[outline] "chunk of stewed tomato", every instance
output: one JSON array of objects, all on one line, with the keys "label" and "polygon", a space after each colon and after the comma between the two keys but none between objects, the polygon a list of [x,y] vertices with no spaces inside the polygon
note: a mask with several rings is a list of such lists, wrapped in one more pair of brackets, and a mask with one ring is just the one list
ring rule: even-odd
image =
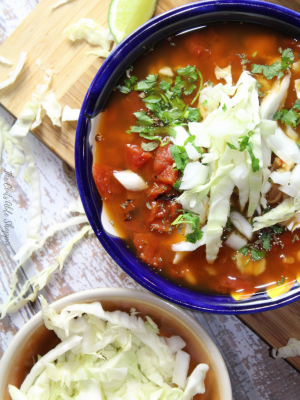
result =
[{"label": "chunk of stewed tomato", "polygon": [[146,162],[152,158],[152,153],[143,151],[141,147],[137,145],[133,145],[127,144],[125,152],[125,156],[127,168],[131,170],[136,170],[143,166]]},{"label": "chunk of stewed tomato", "polygon": [[170,144],[162,147],[159,147],[157,151],[155,156],[153,169],[155,174],[159,174],[163,172],[168,166],[172,166],[174,162],[174,160],[170,150],[171,145]]},{"label": "chunk of stewed tomato", "polygon": [[112,184],[113,170],[111,167],[94,163],[93,165],[93,169],[92,169],[94,180],[96,184],[98,190],[102,198],[102,199],[106,200],[110,199],[112,191]]},{"label": "chunk of stewed tomato", "polygon": [[159,265],[159,257],[157,253],[158,243],[157,239],[150,234],[139,233],[134,236],[134,240],[133,240],[137,253],[137,255],[142,261],[151,266],[158,267]]},{"label": "chunk of stewed tomato", "polygon": [[171,223],[176,219],[178,215],[178,211],[180,207],[175,201],[152,201],[151,204],[151,211],[149,216],[150,230],[152,231],[154,230],[160,232],[166,232],[170,231],[171,227]]},{"label": "chunk of stewed tomato", "polygon": [[147,198],[149,198],[149,200],[155,200],[160,199],[166,195],[167,195],[170,193],[171,189],[171,187],[163,183],[159,183],[157,184],[156,184],[151,188],[146,191]]},{"label": "chunk of stewed tomato", "polygon": [[173,186],[176,182],[178,178],[178,171],[176,170],[174,170],[173,166],[168,165],[158,176],[157,174],[157,181],[161,182],[168,185]]}]

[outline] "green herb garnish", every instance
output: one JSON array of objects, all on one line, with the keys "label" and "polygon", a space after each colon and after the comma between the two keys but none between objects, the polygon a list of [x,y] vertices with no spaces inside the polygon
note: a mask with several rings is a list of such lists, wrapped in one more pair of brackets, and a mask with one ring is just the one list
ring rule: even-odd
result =
[{"label": "green herb garnish", "polygon": [[202,230],[200,229],[199,228],[199,217],[196,213],[186,212],[184,210],[183,214],[179,215],[176,219],[171,225],[178,225],[182,223],[186,223],[191,225],[191,229],[194,231],[186,235],[186,241],[190,242],[191,243],[195,243],[202,238],[203,234]]},{"label": "green herb garnish", "polygon": [[271,65],[264,65],[252,64],[252,68],[251,72],[254,74],[262,74],[269,80],[277,76],[281,78],[284,76],[283,70],[284,71],[285,71],[292,65],[290,64],[294,62],[294,57],[293,53],[291,49],[286,49],[282,51],[281,58],[281,62],[277,61]]}]

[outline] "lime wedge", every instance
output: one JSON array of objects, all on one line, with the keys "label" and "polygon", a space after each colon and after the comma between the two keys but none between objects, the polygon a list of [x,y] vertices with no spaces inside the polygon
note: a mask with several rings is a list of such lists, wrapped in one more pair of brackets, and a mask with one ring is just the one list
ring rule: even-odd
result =
[{"label": "lime wedge", "polygon": [[108,23],[110,31],[114,37],[116,42],[118,43],[122,40],[139,26],[141,25],[153,16],[156,6],[157,0],[111,0],[108,16]]}]

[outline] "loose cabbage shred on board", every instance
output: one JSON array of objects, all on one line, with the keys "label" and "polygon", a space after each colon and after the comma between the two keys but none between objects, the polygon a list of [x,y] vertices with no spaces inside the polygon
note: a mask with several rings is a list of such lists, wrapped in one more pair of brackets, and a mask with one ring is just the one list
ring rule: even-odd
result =
[{"label": "loose cabbage shred on board", "polygon": [[[19,119],[12,129],[4,120],[0,118],[0,161],[1,159],[3,145],[8,157],[7,158],[8,164],[15,169],[15,177],[19,173],[22,165],[26,163],[26,169],[24,174],[24,178],[31,185],[31,196],[29,210],[30,215],[27,232],[27,240],[20,248],[18,252],[11,258],[18,262],[12,275],[10,286],[10,292],[5,303],[0,305],[1,318],[3,318],[9,313],[15,312],[30,301],[35,301],[38,291],[45,287],[54,271],[58,269],[62,270],[65,260],[75,243],[81,239],[87,233],[92,234],[90,224],[83,226],[81,230],[62,247],[54,264],[43,270],[36,275],[29,279],[17,291],[17,285],[20,283],[18,279],[18,271],[31,256],[36,251],[43,247],[47,239],[57,232],[68,228],[72,226],[88,222],[87,218],[80,200],[73,204],[70,203],[69,212],[76,212],[82,214],[70,218],[63,222],[52,225],[41,239],[40,235],[42,214],[39,174],[36,166],[33,152],[29,145],[24,139],[27,134],[28,129],[24,127],[23,123],[18,124]],[[46,82],[44,90],[47,91],[48,86]]]},{"label": "loose cabbage shred on board", "polygon": [[114,39],[109,30],[110,29],[105,29],[94,21],[93,19],[85,18],[81,18],[78,22],[73,24],[66,28],[63,32],[67,35],[70,40],[74,41],[84,39],[88,42],[93,45],[97,45],[101,46],[104,51],[109,51],[111,46]]},{"label": "loose cabbage shred on board", "polygon": [[148,317],[144,320],[138,316],[119,311],[105,312],[99,302],[88,304],[75,304],[67,307],[58,314],[46,301],[41,295],[42,311],[45,325],[49,330],[53,330],[62,342],[48,353],[39,359],[25,379],[21,386],[20,390],[10,384],[9,389],[12,400],[34,400],[39,399],[48,400],[58,398],[79,400],[89,398],[96,400],[134,399],[155,400],[191,400],[195,394],[203,394],[205,390],[204,380],[209,367],[205,364],[199,364],[189,376],[187,376],[191,356],[182,350],[186,344],[179,336],[173,336],[167,339],[159,335],[159,330],[155,323]]},{"label": "loose cabbage shred on board", "polygon": [[[15,69],[9,73],[9,77],[5,80],[1,82],[0,83],[0,89],[6,88],[6,87],[11,85],[15,82],[21,71],[22,70],[26,60],[27,53],[25,52],[20,52],[20,54],[18,62]],[[10,62],[2,57],[1,56],[0,62],[4,63],[9,64]]]}]

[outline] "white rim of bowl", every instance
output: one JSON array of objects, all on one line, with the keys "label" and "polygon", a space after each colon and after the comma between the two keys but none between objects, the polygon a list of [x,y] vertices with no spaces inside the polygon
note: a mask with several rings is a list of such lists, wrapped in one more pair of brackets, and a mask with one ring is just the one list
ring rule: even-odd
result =
[{"label": "white rim of bowl", "polygon": [[[117,297],[121,297],[134,300],[148,302],[153,305],[162,308],[163,310],[172,314],[184,323],[199,336],[215,365],[215,368],[218,372],[220,387],[221,400],[232,400],[232,390],[231,383],[227,368],[221,353],[212,339],[203,327],[190,315],[179,307],[160,298],[153,294],[139,290],[123,288],[98,288],[79,292],[67,296],[52,303],[51,306],[57,311],[62,309],[72,304],[96,301],[109,300]],[[0,395],[5,392],[4,384],[7,379],[7,374],[11,366],[10,360],[13,359],[17,349],[23,345],[25,339],[43,324],[42,313],[40,311],[29,320],[17,333],[12,340],[5,352],[0,362]]]}]

